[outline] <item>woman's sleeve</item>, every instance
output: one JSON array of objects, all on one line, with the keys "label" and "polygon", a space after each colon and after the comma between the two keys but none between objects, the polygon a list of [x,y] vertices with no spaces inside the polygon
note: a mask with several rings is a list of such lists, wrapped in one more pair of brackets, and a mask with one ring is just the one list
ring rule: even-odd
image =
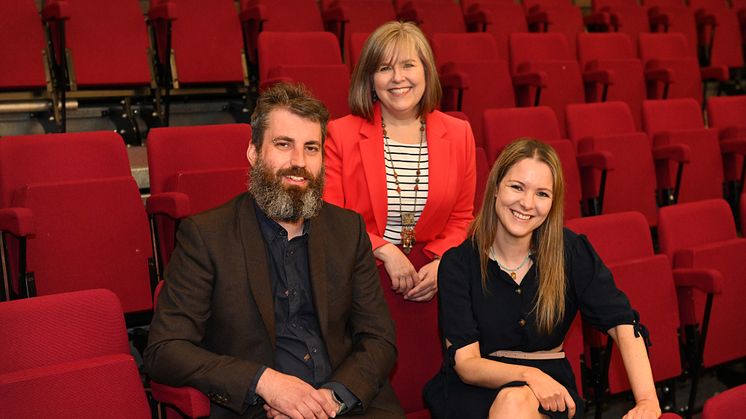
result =
[{"label": "woman's sleeve", "polygon": [[448,251],[443,255],[438,272],[440,315],[440,319],[443,336],[446,341],[446,346],[451,345],[448,349],[448,353],[453,354],[458,349],[479,340],[480,334],[472,307],[471,290],[471,279],[474,274],[470,267],[473,256],[465,254],[463,245]]},{"label": "woman's sleeve", "polygon": [[441,255],[447,250],[460,244],[466,237],[467,228],[473,219],[474,198],[476,187],[476,170],[475,141],[470,124],[464,120],[464,132],[459,135],[459,139],[464,145],[464,161],[461,166],[465,169],[460,173],[451,173],[452,176],[462,180],[455,203],[442,232],[426,246],[425,250],[430,257]]},{"label": "woman's sleeve", "polygon": [[638,321],[636,313],[634,312],[626,295],[616,287],[611,273],[584,235],[577,235],[569,244],[571,248],[569,253],[571,258],[570,264],[571,272],[570,283],[576,293],[582,317],[594,327],[604,332],[621,324],[628,324],[635,325]]}]

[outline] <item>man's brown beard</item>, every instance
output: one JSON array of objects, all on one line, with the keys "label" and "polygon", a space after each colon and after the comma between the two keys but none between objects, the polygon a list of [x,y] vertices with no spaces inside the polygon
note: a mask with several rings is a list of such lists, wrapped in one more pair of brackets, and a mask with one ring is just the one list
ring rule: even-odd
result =
[{"label": "man's brown beard", "polygon": [[[269,218],[277,221],[290,222],[311,218],[319,214],[323,201],[322,197],[324,182],[324,170],[323,166],[318,176],[314,177],[307,169],[295,166],[272,173],[270,168],[266,166],[260,153],[256,162],[250,171],[249,190],[257,204]],[[308,180],[308,184],[305,189],[295,186],[284,186],[281,178],[285,176],[300,176]]]}]

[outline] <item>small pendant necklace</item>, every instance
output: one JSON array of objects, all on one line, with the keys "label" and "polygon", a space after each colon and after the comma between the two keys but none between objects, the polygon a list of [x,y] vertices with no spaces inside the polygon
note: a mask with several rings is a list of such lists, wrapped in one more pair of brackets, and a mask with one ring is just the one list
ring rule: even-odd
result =
[{"label": "small pendant necklace", "polygon": [[407,254],[411,251],[416,241],[415,233],[417,201],[421,171],[420,170],[422,154],[422,147],[425,138],[426,124],[424,119],[420,119],[420,133],[416,171],[415,184],[413,188],[414,192],[414,198],[412,207],[412,211],[403,211],[402,204],[402,192],[397,172],[391,152],[389,142],[390,139],[387,134],[385,122],[382,117],[381,122],[385,147],[388,159],[393,171],[393,175],[397,193],[399,198],[399,209],[401,220],[401,244],[404,252]]},{"label": "small pendant necklace", "polygon": [[515,268],[509,268],[501,264],[498,260],[495,254],[493,247],[490,246],[489,255],[498,265],[502,270],[506,271],[510,275],[511,279],[515,281],[517,277],[517,271],[524,267],[527,262],[528,262],[530,258],[531,252],[529,251],[524,259],[520,264],[520,265]]}]

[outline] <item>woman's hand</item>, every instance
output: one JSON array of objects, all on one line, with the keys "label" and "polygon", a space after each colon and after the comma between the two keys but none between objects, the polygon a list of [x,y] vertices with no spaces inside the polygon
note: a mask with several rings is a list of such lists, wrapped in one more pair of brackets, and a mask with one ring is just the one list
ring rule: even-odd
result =
[{"label": "woman's hand", "polygon": [[382,261],[387,272],[392,282],[392,290],[397,293],[406,295],[411,290],[420,282],[420,277],[412,264],[404,253],[397,247],[390,242],[374,250],[375,257]]},{"label": "woman's hand", "polygon": [[565,387],[548,375],[540,370],[533,368],[527,371],[525,380],[543,408],[548,411],[557,411],[559,412],[567,410],[569,418],[573,418],[576,411],[576,406],[574,401]]},{"label": "woman's hand", "polygon": [[405,299],[420,302],[430,301],[437,292],[437,276],[440,259],[435,259],[422,267],[418,273],[420,280],[420,282],[404,296]]},{"label": "woman's hand", "polygon": [[622,419],[658,419],[661,415],[661,411],[658,400],[651,400],[645,399],[637,402],[634,408],[629,411]]}]

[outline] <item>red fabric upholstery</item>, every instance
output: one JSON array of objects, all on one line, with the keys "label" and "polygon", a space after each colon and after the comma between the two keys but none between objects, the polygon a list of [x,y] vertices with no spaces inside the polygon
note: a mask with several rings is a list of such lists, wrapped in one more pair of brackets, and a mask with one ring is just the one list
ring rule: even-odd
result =
[{"label": "red fabric upholstery", "polygon": [[[741,262],[746,250],[746,240],[736,237],[735,224],[728,204],[723,200],[718,199],[678,205],[662,208],[660,212],[659,234],[660,250],[670,257],[674,268],[705,268],[716,269],[722,273],[721,292],[714,297],[709,330],[704,355],[704,365],[708,367],[746,356],[746,336],[742,333],[735,333],[733,319],[743,318],[746,314],[743,303],[743,296],[746,292],[746,281],[742,281],[746,273],[746,266]],[[692,296],[700,322],[704,305],[704,298],[699,292]]]},{"label": "red fabric upholstery", "polygon": [[[568,103],[584,103],[584,90],[579,65],[569,47],[566,40],[562,35],[553,33],[537,34],[525,34],[518,33],[510,35],[511,60],[511,67],[513,74],[542,72],[547,76],[546,87],[541,90],[540,104],[551,107],[555,112],[559,121],[560,133],[564,136],[566,131],[564,122],[565,108]],[[524,88],[517,91],[516,100],[520,107],[531,104],[534,99],[533,89]]]},{"label": "red fabric upholstery", "polygon": [[130,175],[129,163],[122,138],[116,133],[109,131],[98,132],[36,135],[5,137],[0,142],[0,208],[8,207],[15,191],[23,185],[42,182],[76,180],[124,176]]},{"label": "red fabric upholstery", "polygon": [[690,53],[692,57],[697,57],[697,47],[698,43],[697,36],[697,28],[693,10],[686,6],[684,2],[677,0],[644,0],[642,3],[649,8],[651,16],[666,16],[662,19],[666,22],[666,27],[660,27],[656,28],[656,32],[681,33],[686,39]]},{"label": "red fabric upholstery", "polygon": [[[670,84],[667,98],[694,98],[697,102],[702,103],[702,77],[696,55],[692,54],[688,41],[682,33],[657,33],[653,34],[639,34],[639,45],[640,57],[646,69],[659,69],[663,68],[672,69],[674,76],[674,82]],[[662,98],[663,84],[648,83],[648,99]]]},{"label": "red fabric upholstery", "polygon": [[278,66],[305,65],[335,65],[342,64],[342,59],[337,39],[329,32],[309,32],[305,33],[283,32],[263,32],[259,37],[258,43],[259,75],[260,82],[269,77],[269,71]]},{"label": "red fabric upholstery", "polygon": [[[651,236],[646,218],[636,211],[578,219],[568,222],[568,227],[577,232],[587,235],[596,250],[612,272],[617,285],[628,297],[632,305],[640,314],[642,323],[646,325],[654,339],[653,346],[648,349],[655,382],[677,377],[681,372],[677,330],[679,326],[677,293],[668,259],[662,255],[654,255]],[[609,371],[609,386],[611,393],[618,393],[630,389],[620,354],[615,346]]]},{"label": "red fabric upholstery", "polygon": [[216,83],[243,83],[243,66],[241,53],[243,49],[241,25],[233,1],[227,0],[220,0],[207,2],[199,0],[173,0],[179,17],[172,23],[171,39],[179,82],[185,84]]},{"label": "red fabric upholstery", "polygon": [[466,1],[460,1],[467,23],[471,30],[481,31],[485,27],[485,32],[493,36],[497,42],[498,54],[499,58],[507,60],[509,56],[508,38],[511,33],[518,32],[528,32],[528,28],[524,10],[520,5],[510,1],[499,0],[485,1],[481,0],[472,2]]},{"label": "red fabric upholstery", "polygon": [[[636,56],[636,48],[626,33],[580,33],[578,37],[578,56],[583,71],[594,71],[603,70],[611,73],[613,84],[608,87],[606,101],[623,101],[628,105],[632,113],[637,131],[641,126],[641,105],[646,96],[646,88],[642,64]],[[586,85],[586,101],[591,102],[602,102],[603,85],[597,84]]]},{"label": "red fabric upholstery", "polygon": [[[166,192],[177,192],[185,194],[188,199],[189,215],[206,210],[223,203],[246,189],[247,176],[249,164],[246,158],[246,151],[251,140],[251,127],[246,124],[227,124],[223,125],[157,128],[150,130],[147,141],[151,196],[157,196]],[[166,217],[158,217],[158,233],[164,265],[173,249],[175,233],[175,223]]]},{"label": "red fabric upholstery", "polygon": [[[581,10],[573,5],[573,2],[565,0],[527,0],[522,3],[526,12],[530,28],[540,31],[545,31],[540,25],[545,22],[549,24],[546,31],[561,34],[566,38],[571,53],[574,57],[576,53],[576,39],[578,34],[585,31],[583,19]],[[532,21],[540,24],[537,28],[531,28]]]},{"label": "red fabric upholstery", "polygon": [[742,385],[732,388],[712,397],[705,402],[704,408],[702,414],[702,419],[714,419],[723,418],[742,419],[746,418],[746,414],[742,410],[746,403],[746,383]]},{"label": "red fabric upholstery", "polygon": [[546,142],[561,139],[558,121],[552,109],[545,106],[540,107],[493,109],[486,110],[484,114],[484,125],[485,149],[487,153],[488,161],[494,162],[504,147],[519,138],[530,137]]},{"label": "red fabric upholstery", "polygon": [[275,78],[288,79],[294,82],[301,82],[320,100],[325,104],[329,111],[332,119],[339,118],[350,113],[348,102],[349,81],[350,75],[348,67],[342,63],[326,65],[280,65],[270,70],[268,74],[269,79]]},{"label": "red fabric upholstery", "polygon": [[[707,104],[707,114],[709,127],[718,130],[720,140],[739,139],[746,139],[746,96],[723,96],[709,98]],[[743,160],[740,156],[723,156],[724,176],[727,181],[740,180],[741,167]]]},{"label": "red fabric upholstery", "polygon": [[483,146],[482,117],[485,110],[491,108],[515,107],[514,90],[507,62],[500,59],[496,41],[493,37],[485,33],[443,34],[432,35],[432,45],[444,92],[443,109],[456,109],[459,86],[448,85],[448,79],[455,76],[468,82],[463,91],[462,106],[461,110],[468,115],[478,145]]},{"label": "red fabric upholstery", "polygon": [[7,302],[0,304],[0,339],[13,345],[2,345],[0,360],[0,403],[4,404],[3,414],[12,417],[59,417],[62,411],[65,417],[84,418],[150,418],[150,412],[134,360],[130,354],[121,306],[116,296],[110,291],[97,289]]},{"label": "red fabric upholstery", "polygon": [[[677,144],[683,144],[689,147],[691,151],[691,159],[685,170],[682,180],[679,202],[689,202],[697,200],[717,198],[722,197],[722,187],[724,178],[720,146],[716,131],[704,128],[699,104],[692,99],[644,101],[643,105],[643,126],[650,137],[654,146]],[[676,168],[672,165],[666,174],[664,170],[658,172],[659,181],[673,185]]]},{"label": "red fabric upholstery", "polygon": [[38,183],[20,188],[14,200],[14,205],[30,209],[33,213],[37,234],[28,241],[28,270],[34,272],[38,296],[83,289],[106,288],[115,292],[121,300],[124,311],[128,313],[149,310],[153,305],[150,291],[148,258],[153,256],[148,227],[138,188],[133,178],[128,177],[82,181]]},{"label": "red fabric upholstery", "polygon": [[713,16],[717,25],[714,32],[708,27],[698,26],[699,43],[706,46],[712,41],[712,49],[709,53],[709,65],[718,66],[724,65],[733,68],[743,67],[744,59],[741,48],[739,19],[736,11],[728,7],[724,0],[690,0],[688,5],[697,18],[700,14]]},{"label": "red fabric upholstery", "polygon": [[612,29],[630,36],[633,43],[633,47],[636,52],[637,49],[637,37],[639,33],[645,33],[650,32],[650,24],[646,7],[640,6],[636,0],[592,0],[592,8],[594,12],[606,12],[610,14]]},{"label": "red fabric upholstery", "polygon": [[[404,300],[400,294],[395,294],[391,289],[391,281],[382,264],[379,269],[384,296],[396,326],[396,344],[398,351],[397,362],[390,376],[390,381],[405,413],[416,412],[424,408],[422,396],[422,391],[426,382],[435,375],[442,363],[442,354],[438,326],[438,306],[437,297],[426,303],[411,302]],[[431,260],[423,253],[423,245],[419,244],[414,247],[409,255],[409,259],[417,270]]]},{"label": "red fabric upholstery", "polygon": [[406,1],[398,13],[400,19],[415,21],[422,31],[429,36],[435,33],[462,33],[466,32],[466,28],[462,12],[458,4],[448,1],[418,0]]},{"label": "red fabric upholstery", "polygon": [[20,0],[0,2],[0,37],[3,41],[0,45],[0,56],[7,57],[12,57],[12,65],[7,64],[0,67],[0,89],[6,90],[29,89],[39,89],[45,87],[45,77],[42,52],[45,48],[45,33],[34,0]]},{"label": "red fabric upholstery", "polygon": [[146,26],[140,9],[137,3],[122,1],[108,2],[104,5],[96,0],[66,0],[70,18],[66,23],[65,47],[70,51],[75,81],[80,88],[107,86],[148,86],[152,78],[148,62],[148,43]]},{"label": "red fabric upholstery", "polygon": [[566,140],[558,140],[554,141],[547,141],[546,143],[552,146],[559,156],[562,166],[565,183],[565,195],[564,218],[569,219],[576,218],[581,216],[582,200],[581,177],[576,157],[575,148],[571,142]]},{"label": "red fabric upholstery", "polygon": [[[328,31],[330,29],[339,36],[342,26],[342,22],[344,22],[344,47],[349,46],[351,39],[351,34],[356,33],[369,33],[373,31],[382,24],[396,19],[396,13],[390,0],[335,0],[329,9],[325,9],[323,14]],[[346,62],[349,63],[350,59],[348,55]]]}]

